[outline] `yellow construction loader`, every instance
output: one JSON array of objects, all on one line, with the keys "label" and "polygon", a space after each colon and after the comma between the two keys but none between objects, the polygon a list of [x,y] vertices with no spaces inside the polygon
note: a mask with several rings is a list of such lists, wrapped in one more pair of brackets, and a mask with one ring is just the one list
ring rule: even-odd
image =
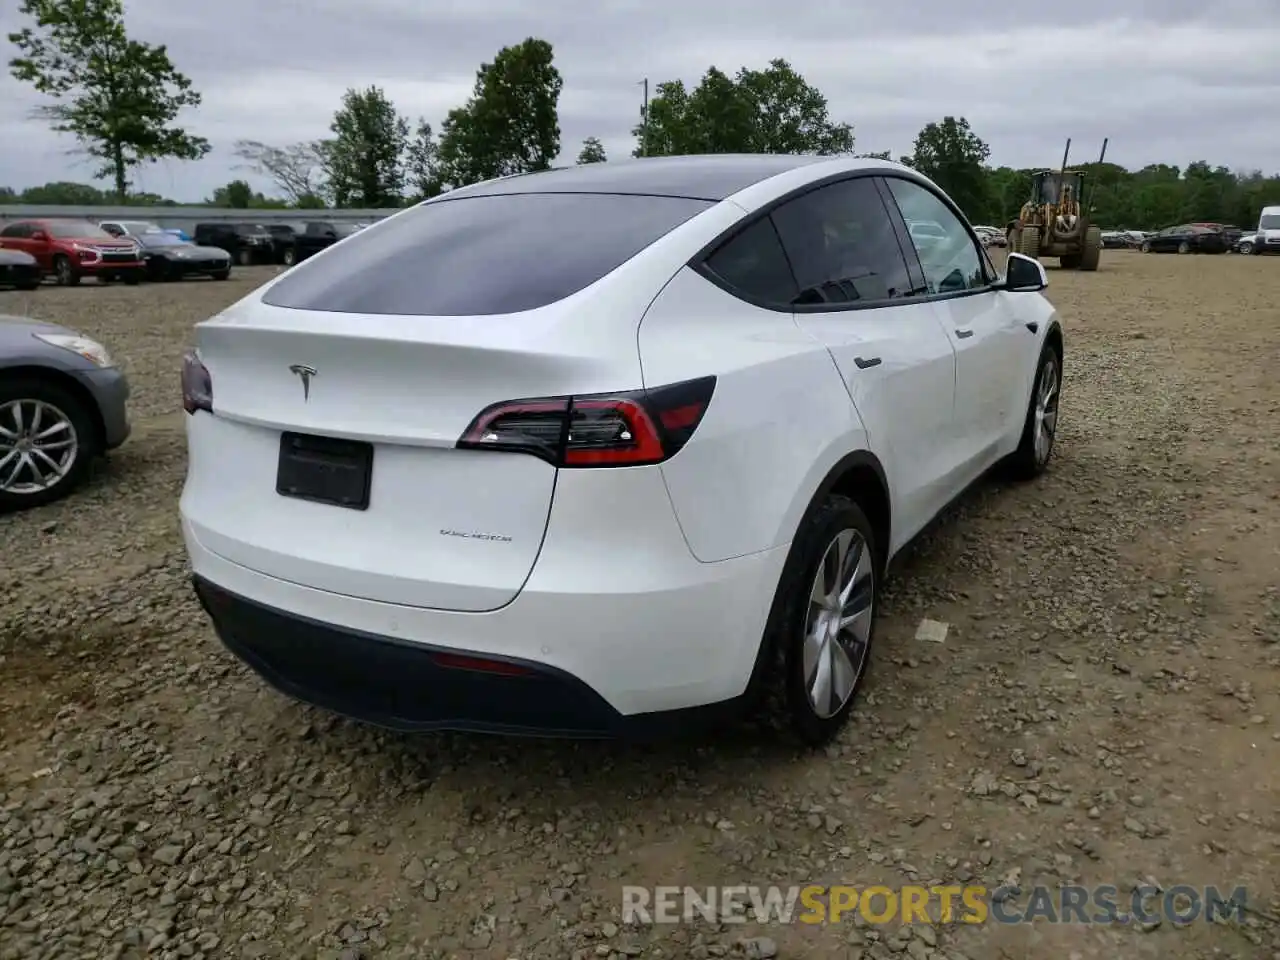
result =
[{"label": "yellow construction loader", "polygon": [[[1102,246],[1101,230],[1091,222],[1091,209],[1084,196],[1085,174],[1081,171],[1067,169],[1067,163],[1071,142],[1068,138],[1061,169],[1057,171],[1046,170],[1034,174],[1031,195],[1016,219],[1007,226],[1008,250],[1034,258],[1058,256],[1062,269],[1098,270]],[[1107,143],[1105,138],[1098,164],[1104,161]]]}]

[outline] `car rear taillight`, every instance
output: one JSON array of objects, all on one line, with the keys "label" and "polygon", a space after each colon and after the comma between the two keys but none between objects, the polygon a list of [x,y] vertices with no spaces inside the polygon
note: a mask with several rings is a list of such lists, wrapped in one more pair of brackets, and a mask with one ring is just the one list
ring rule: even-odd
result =
[{"label": "car rear taillight", "polygon": [[200,409],[211,413],[213,398],[211,376],[195,352],[188,352],[183,358],[181,376],[183,407],[188,414],[193,414]]},{"label": "car rear taillight", "polygon": [[461,449],[494,450],[531,454],[559,467],[635,466],[659,463],[675,455],[688,442],[702,419],[714,392],[716,377],[706,377],[653,389],[618,393],[508,401],[486,407],[472,422],[456,445]]}]

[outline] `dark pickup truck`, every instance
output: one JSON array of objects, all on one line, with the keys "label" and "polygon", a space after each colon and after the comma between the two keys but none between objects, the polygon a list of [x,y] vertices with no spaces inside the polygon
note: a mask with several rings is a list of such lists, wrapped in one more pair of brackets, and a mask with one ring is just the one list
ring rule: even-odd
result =
[{"label": "dark pickup truck", "polygon": [[307,221],[303,229],[294,235],[294,262],[300,262],[354,233],[359,229],[356,225],[329,221]]}]

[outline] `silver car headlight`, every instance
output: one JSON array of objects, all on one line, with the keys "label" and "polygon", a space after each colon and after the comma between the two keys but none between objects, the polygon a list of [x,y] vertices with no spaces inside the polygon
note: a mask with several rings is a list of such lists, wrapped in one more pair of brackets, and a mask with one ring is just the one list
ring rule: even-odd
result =
[{"label": "silver car headlight", "polygon": [[50,334],[36,333],[36,338],[50,345],[76,353],[100,368],[109,368],[115,366],[115,362],[105,346],[89,338],[78,335],[64,334]]}]

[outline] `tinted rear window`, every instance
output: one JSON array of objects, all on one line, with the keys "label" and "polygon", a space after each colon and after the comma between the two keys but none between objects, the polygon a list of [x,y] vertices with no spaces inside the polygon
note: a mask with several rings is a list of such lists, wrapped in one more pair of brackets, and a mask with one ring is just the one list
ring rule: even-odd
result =
[{"label": "tinted rear window", "polygon": [[266,292],[263,302],[285,308],[354,313],[453,316],[491,315],[536,309],[568,297],[603,277],[673,229],[714,204],[709,201],[650,196],[557,193],[481,196],[431,202],[356,234],[318,260],[296,266]]}]

